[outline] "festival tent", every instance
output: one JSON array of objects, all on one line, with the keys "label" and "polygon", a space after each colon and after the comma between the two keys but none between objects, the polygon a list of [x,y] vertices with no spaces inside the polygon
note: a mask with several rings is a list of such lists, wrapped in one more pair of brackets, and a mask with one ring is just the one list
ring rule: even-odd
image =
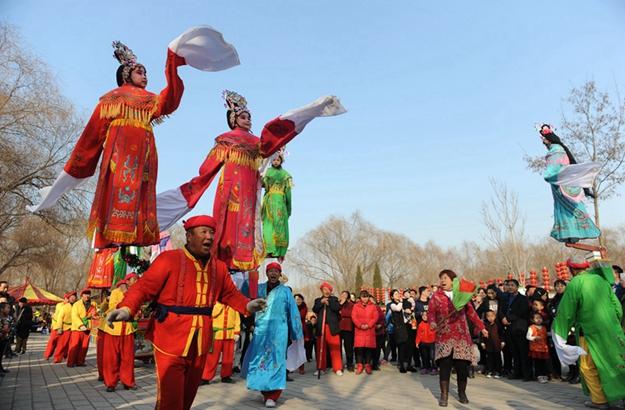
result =
[{"label": "festival tent", "polygon": [[53,305],[63,301],[63,299],[51,293],[32,284],[29,277],[26,277],[25,283],[19,286],[9,290],[9,294],[17,300],[23,297],[27,298],[29,304],[34,305]]}]

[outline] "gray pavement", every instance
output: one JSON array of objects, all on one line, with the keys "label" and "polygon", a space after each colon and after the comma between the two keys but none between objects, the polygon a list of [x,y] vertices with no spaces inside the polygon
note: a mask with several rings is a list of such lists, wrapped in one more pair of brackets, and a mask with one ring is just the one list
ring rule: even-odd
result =
[{"label": "gray pavement", "polygon": [[[107,393],[103,384],[97,381],[94,343],[90,348],[86,367],[68,368],[63,364],[51,364],[42,359],[42,353],[48,338],[34,333],[29,340],[29,351],[24,355],[11,359],[5,359],[5,366],[11,371],[4,378],[0,378],[0,410],[39,410],[44,409],[67,410],[107,409],[112,408],[145,410],[154,408],[156,393],[154,369],[152,365],[136,362],[136,378],[139,389],[135,391],[126,391],[121,388],[112,393]],[[278,408],[289,409],[344,409],[348,408],[369,409],[437,409],[438,380],[436,376],[423,376],[415,374],[401,374],[388,364],[371,376],[348,373],[341,377],[331,374],[323,375],[319,381],[313,376],[314,364],[308,363],[305,375],[293,374],[295,381],[290,383],[279,402]],[[449,408],[456,409],[582,409],[586,399],[579,386],[561,382],[540,383],[490,379],[479,375],[469,381],[468,394],[471,404],[462,405],[456,401],[457,395],[453,379]],[[235,377],[238,383],[231,385],[218,383],[201,386],[194,403],[194,409],[264,409],[260,394],[246,389],[244,380]]]}]

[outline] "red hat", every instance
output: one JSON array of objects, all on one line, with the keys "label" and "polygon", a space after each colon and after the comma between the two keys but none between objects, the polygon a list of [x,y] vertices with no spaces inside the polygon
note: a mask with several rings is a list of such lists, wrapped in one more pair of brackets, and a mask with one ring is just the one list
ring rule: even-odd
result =
[{"label": "red hat", "polygon": [[566,262],[567,267],[574,269],[586,269],[590,267],[589,261],[585,260],[581,261],[578,257],[576,261],[571,258],[569,258]]},{"label": "red hat", "polygon": [[124,279],[125,280],[120,280],[120,281],[116,283],[115,287],[118,287],[123,284],[123,285],[127,285],[128,284],[126,280]]},{"label": "red hat", "polygon": [[82,296],[84,294],[91,294],[91,290],[87,288],[86,288],[82,290],[80,294]]},{"label": "red hat", "polygon": [[138,275],[134,272],[131,272],[125,276],[123,280],[124,282],[128,281],[133,278],[139,279]]},{"label": "red hat", "polygon": [[273,263],[269,263],[266,268],[266,272],[267,272],[272,269],[275,269],[278,270],[281,274],[282,270],[281,266],[280,264],[276,262],[271,262]]},{"label": "red hat", "polygon": [[190,218],[182,223],[185,230],[188,230],[195,227],[202,226],[207,226],[213,229],[217,228],[215,220],[212,216],[204,215],[199,215]]},{"label": "red hat", "polygon": [[73,294],[73,296],[77,296],[77,292],[75,291],[69,291],[71,292],[67,292],[66,295],[67,298],[71,297]]},{"label": "red hat", "polygon": [[333,287],[327,282],[323,282],[320,286],[320,289],[323,289],[325,287],[329,289],[331,291],[333,291]]}]

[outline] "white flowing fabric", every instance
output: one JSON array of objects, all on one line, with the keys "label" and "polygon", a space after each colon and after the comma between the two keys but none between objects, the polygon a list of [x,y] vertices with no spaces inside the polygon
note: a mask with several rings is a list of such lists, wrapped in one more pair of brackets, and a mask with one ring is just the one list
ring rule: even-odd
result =
[{"label": "white flowing fabric", "polygon": [[302,338],[297,340],[293,341],[287,350],[287,355],[286,368],[290,371],[294,371],[307,361],[306,356],[304,344],[304,339]]},{"label": "white flowing fabric", "polygon": [[160,230],[167,230],[186,214],[191,211],[186,200],[182,194],[179,187],[159,193],[156,197],[157,209],[157,218]]},{"label": "white flowing fabric", "polygon": [[590,163],[574,164],[565,166],[557,175],[557,181],[554,183],[557,185],[573,187],[591,188],[601,168],[601,164],[594,162],[588,162]]},{"label": "white flowing fabric", "polygon": [[197,26],[190,28],[175,39],[169,43],[169,47],[173,52],[179,56],[184,57],[187,64],[197,69],[204,71],[219,71],[227,69],[240,64],[238,53],[234,47],[225,41],[222,34],[218,31],[209,26]]},{"label": "white flowing fabric", "polygon": [[553,342],[559,359],[561,363],[565,365],[569,365],[576,364],[578,359],[580,355],[586,355],[587,353],[585,350],[578,346],[567,345],[565,340],[560,336],[554,332],[552,335]]},{"label": "white flowing fabric", "polygon": [[346,110],[341,104],[339,100],[336,96],[322,96],[308,105],[291,110],[279,117],[280,119],[293,121],[295,124],[296,133],[300,133],[311,120],[317,117],[323,117],[340,115],[346,112]]},{"label": "white flowing fabric", "polygon": [[56,203],[64,194],[88,181],[90,177],[84,178],[76,178],[68,174],[62,170],[60,174],[54,182],[52,186],[44,187],[39,190],[39,193],[41,197],[41,201],[37,204],[26,207],[28,211],[33,212],[50,208],[56,204]]}]

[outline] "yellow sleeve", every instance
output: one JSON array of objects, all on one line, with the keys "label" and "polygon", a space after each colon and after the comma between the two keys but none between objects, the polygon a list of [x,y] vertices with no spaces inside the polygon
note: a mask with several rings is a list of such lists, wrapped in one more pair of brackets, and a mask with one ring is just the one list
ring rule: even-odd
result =
[{"label": "yellow sleeve", "polygon": [[118,288],[114,290],[110,293],[108,308],[106,312],[107,314],[116,309],[117,305],[123,300],[124,296],[123,292]]},{"label": "yellow sleeve", "polygon": [[241,321],[240,314],[237,312],[233,310],[235,316],[234,325],[234,334],[236,335],[240,334],[241,326]]}]

